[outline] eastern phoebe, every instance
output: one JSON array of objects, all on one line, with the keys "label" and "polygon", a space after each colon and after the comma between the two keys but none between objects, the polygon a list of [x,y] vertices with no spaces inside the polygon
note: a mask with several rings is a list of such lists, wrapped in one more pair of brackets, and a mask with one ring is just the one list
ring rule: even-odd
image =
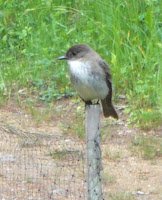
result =
[{"label": "eastern phoebe", "polygon": [[86,104],[92,104],[92,100],[96,99],[101,100],[103,111],[105,117],[109,117],[110,116],[116,119],[118,119],[118,115],[112,103],[112,79],[109,66],[108,65],[94,50],[87,45],[85,44],[79,44],[72,46],[67,52],[65,56],[59,57],[58,60],[67,60],[68,66],[69,66],[70,76],[71,81],[77,91],[79,95]]}]

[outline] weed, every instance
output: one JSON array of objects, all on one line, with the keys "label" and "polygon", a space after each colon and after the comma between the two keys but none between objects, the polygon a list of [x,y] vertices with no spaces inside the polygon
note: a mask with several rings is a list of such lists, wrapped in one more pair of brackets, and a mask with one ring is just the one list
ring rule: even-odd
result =
[{"label": "weed", "polygon": [[73,159],[77,159],[75,158],[81,155],[78,153],[81,153],[77,150],[73,150],[75,151],[71,150],[63,149],[64,150],[59,150],[51,151],[51,149],[47,155],[50,156],[54,159],[63,160],[67,159],[67,157],[71,157]]},{"label": "weed", "polygon": [[66,158],[67,152],[64,148],[63,150],[59,150],[61,151],[57,150],[53,152],[50,151],[48,155],[49,156],[50,156],[54,159],[62,160]]},{"label": "weed", "polygon": [[111,184],[115,183],[116,179],[116,176],[115,175],[111,175],[108,173],[104,171],[102,177],[103,184]]},{"label": "weed", "polygon": [[85,139],[85,115],[83,114],[84,108],[83,106],[78,106],[78,107],[75,114],[73,123],[70,127],[70,131],[71,131],[73,135],[79,137],[81,139]]},{"label": "weed", "polygon": [[127,119],[127,120],[129,124],[134,123],[135,123],[137,127],[140,127],[145,130],[149,130],[155,128],[156,128],[162,123],[162,119],[161,110],[160,112],[157,110],[153,110],[150,108],[146,109],[142,109],[138,110],[140,109],[134,110],[132,113],[132,109],[127,109],[127,111],[126,112],[130,114],[130,118]]},{"label": "weed", "polygon": [[38,105],[33,101],[29,99],[28,98],[28,102],[29,103],[25,104],[25,107],[28,113],[30,113],[34,122],[35,122],[37,126],[38,125],[44,121],[48,122],[52,120],[54,116],[55,117],[59,117],[60,116],[62,111],[55,106],[54,103],[49,103],[45,102],[43,103],[43,107]]},{"label": "weed", "polygon": [[156,159],[156,157],[162,156],[162,147],[161,142],[162,144],[162,139],[159,137],[152,136],[146,135],[143,135],[139,136],[134,136],[132,142],[132,149],[133,153],[135,153],[141,155],[143,159]]},{"label": "weed", "polygon": [[25,177],[24,182],[27,183],[33,183],[33,179],[29,177]]},{"label": "weed", "polygon": [[125,192],[123,193],[113,193],[109,195],[109,199],[112,200],[135,200],[135,198],[131,193]]},{"label": "weed", "polygon": [[111,153],[109,149],[107,148],[105,151],[104,156],[106,159],[115,160],[119,159],[121,155],[121,153],[119,152]]}]

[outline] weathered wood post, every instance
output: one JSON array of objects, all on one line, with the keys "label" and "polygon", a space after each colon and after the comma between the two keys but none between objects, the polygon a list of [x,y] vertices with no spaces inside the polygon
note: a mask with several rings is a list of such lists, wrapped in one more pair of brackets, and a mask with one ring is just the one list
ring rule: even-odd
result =
[{"label": "weathered wood post", "polygon": [[101,139],[100,126],[100,107],[99,103],[94,105],[86,105],[86,120],[85,124],[86,132],[86,181],[87,185],[86,190],[86,200],[103,200],[102,194],[101,175],[102,168],[101,159],[101,152],[100,143]]}]

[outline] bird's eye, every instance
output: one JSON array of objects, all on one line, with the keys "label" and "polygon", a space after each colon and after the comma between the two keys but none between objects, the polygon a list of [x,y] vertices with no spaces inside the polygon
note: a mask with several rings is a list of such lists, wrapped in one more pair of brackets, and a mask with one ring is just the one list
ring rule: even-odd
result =
[{"label": "bird's eye", "polygon": [[76,52],[72,52],[72,55],[75,56],[76,54]]}]

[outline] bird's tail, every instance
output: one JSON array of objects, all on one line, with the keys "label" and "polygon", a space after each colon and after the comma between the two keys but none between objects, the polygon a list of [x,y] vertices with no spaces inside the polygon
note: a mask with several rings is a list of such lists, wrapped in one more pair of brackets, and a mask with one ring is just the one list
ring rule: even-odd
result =
[{"label": "bird's tail", "polygon": [[110,104],[107,100],[108,95],[104,100],[101,100],[102,105],[103,109],[103,113],[106,118],[110,116],[116,119],[119,119],[118,115],[112,103]]}]

